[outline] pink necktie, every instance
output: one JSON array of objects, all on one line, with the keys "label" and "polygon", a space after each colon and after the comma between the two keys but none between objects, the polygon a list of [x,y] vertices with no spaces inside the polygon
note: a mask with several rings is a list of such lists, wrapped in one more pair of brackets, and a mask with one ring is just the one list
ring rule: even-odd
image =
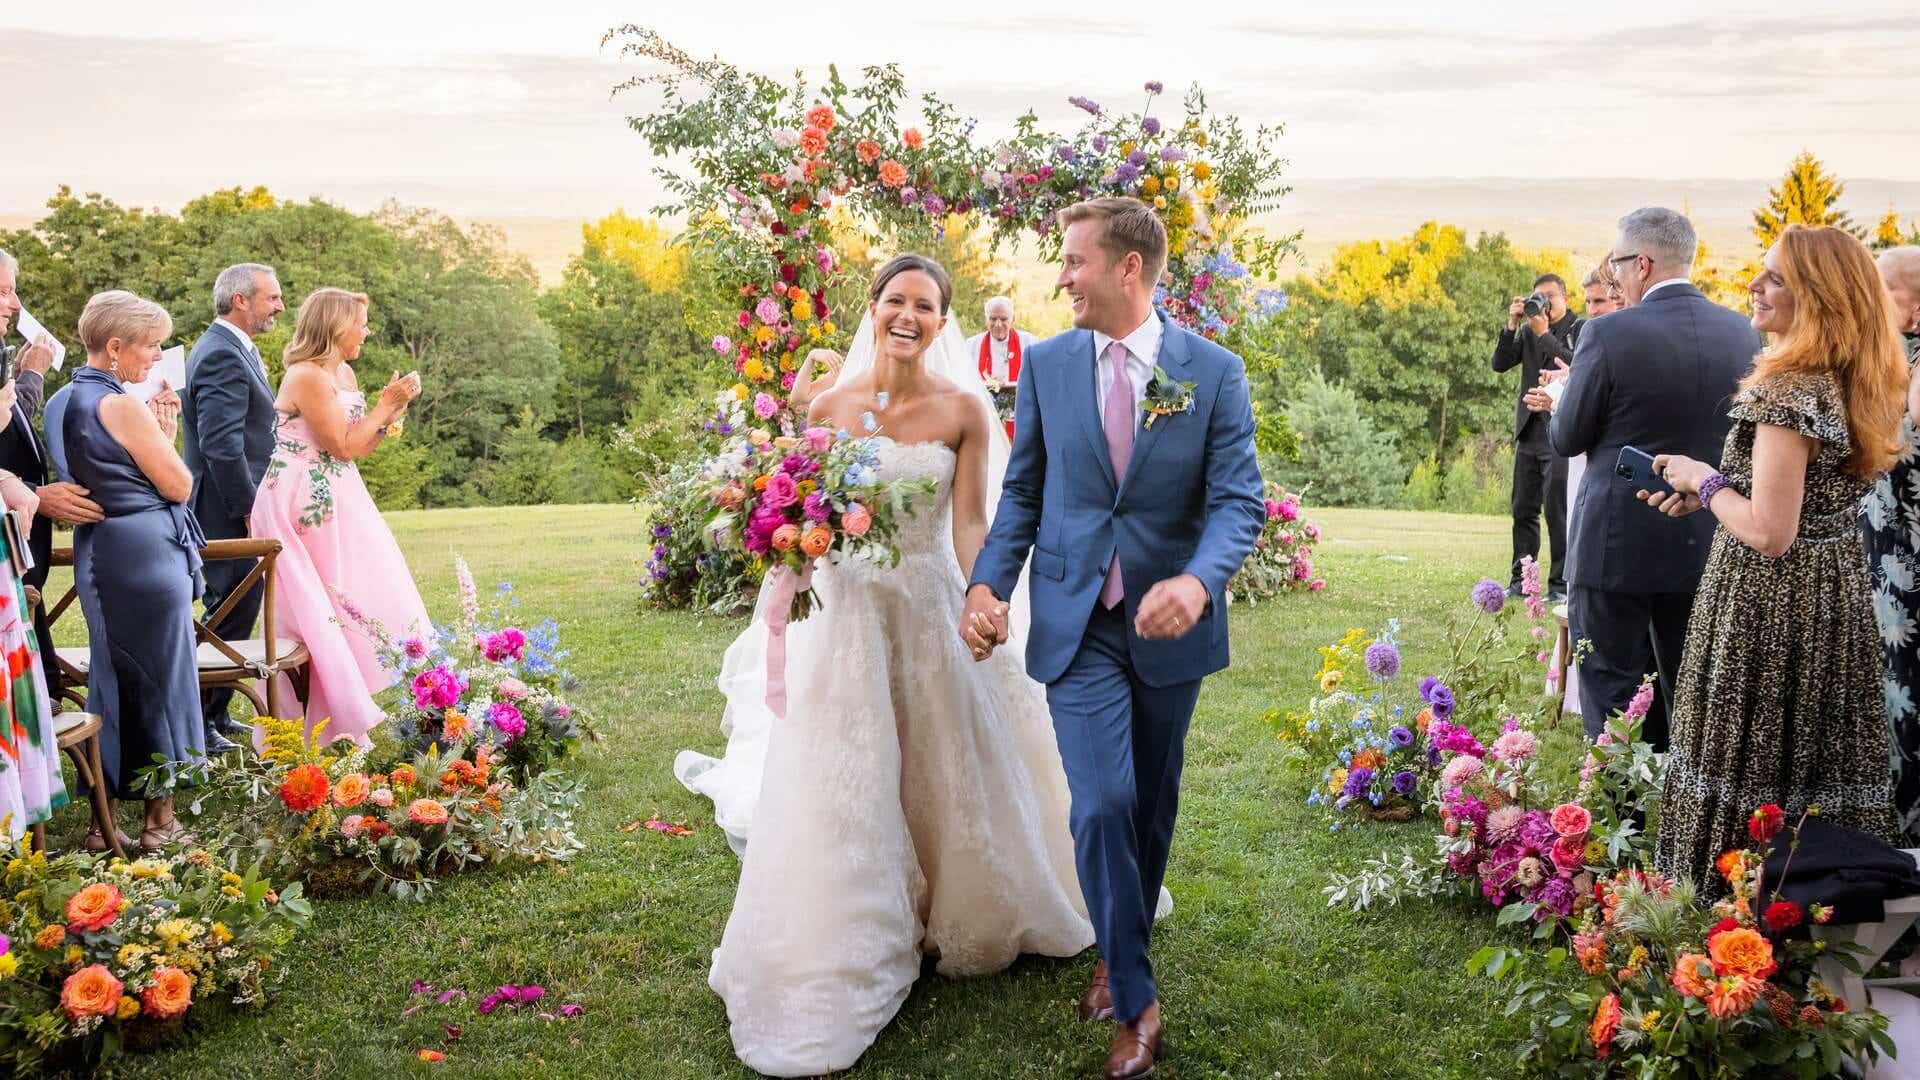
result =
[{"label": "pink necktie", "polygon": [[[1104,358],[1113,368],[1113,378],[1104,403],[1103,424],[1116,484],[1123,482],[1130,459],[1136,422],[1133,389],[1126,368],[1127,348],[1121,341],[1114,341],[1105,349]],[[1100,605],[1111,609],[1122,601],[1124,593],[1120,561],[1117,550],[1099,596]]]}]

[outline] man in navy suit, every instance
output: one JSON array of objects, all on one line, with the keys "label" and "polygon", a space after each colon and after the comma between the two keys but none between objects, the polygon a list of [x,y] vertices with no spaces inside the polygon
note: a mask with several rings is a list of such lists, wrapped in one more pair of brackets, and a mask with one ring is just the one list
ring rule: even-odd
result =
[{"label": "man in navy suit", "polygon": [[1663,751],[1667,746],[1668,711],[1692,605],[1716,526],[1708,514],[1676,518],[1649,514],[1634,494],[1640,486],[1615,475],[1621,449],[1629,445],[1651,454],[1679,453],[1717,466],[1731,421],[1726,412],[1740,380],[1749,372],[1760,344],[1746,316],[1714,304],[1689,281],[1698,244],[1694,228],[1684,215],[1664,208],[1642,208],[1622,218],[1610,260],[1629,307],[1587,324],[1579,338],[1568,386],[1548,429],[1552,449],[1565,457],[1588,453],[1591,472],[1580,488],[1574,519],[1569,623],[1572,640],[1592,643],[1578,670],[1587,737],[1598,737],[1609,715],[1625,709],[1647,673],[1658,672],[1660,689],[1644,724],[1644,739]]},{"label": "man in navy suit", "polygon": [[[248,537],[248,518],[274,446],[274,396],[263,359],[253,339],[274,329],[276,315],[286,309],[275,271],[269,266],[248,263],[228,267],[217,276],[213,291],[216,320],[194,345],[186,364],[187,382],[180,416],[185,461],[195,479],[190,504],[208,540]],[[235,747],[223,734],[232,730],[228,712],[232,690],[205,691],[203,701],[208,753],[225,753]],[[244,561],[219,561],[206,564],[204,602],[208,614],[216,610],[250,569]],[[256,585],[213,630],[225,640],[251,638],[261,603],[261,591]]]},{"label": "man in navy suit", "polygon": [[1072,300],[1075,329],[1029,348],[1016,394],[1015,439],[995,520],[974,567],[961,632],[979,660],[1005,639],[1005,606],[1031,553],[1028,675],[1045,684],[1070,792],[1077,870],[1102,959],[1079,1009],[1083,1019],[1117,1019],[1105,1075],[1120,1080],[1148,1075],[1164,1049],[1160,1008],[1148,953],[1152,919],[1168,860],[1186,734],[1203,677],[1229,663],[1224,588],[1250,551],[1265,519],[1248,386],[1241,358],[1156,314],[1150,301],[1168,254],[1165,229],[1153,210],[1136,199],[1108,198],[1078,204],[1057,215],[1065,230],[1059,286]]}]

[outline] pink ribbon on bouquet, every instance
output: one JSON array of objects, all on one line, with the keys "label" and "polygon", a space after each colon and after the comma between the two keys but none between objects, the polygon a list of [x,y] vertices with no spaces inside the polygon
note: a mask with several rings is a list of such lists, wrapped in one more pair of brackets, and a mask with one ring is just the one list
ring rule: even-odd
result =
[{"label": "pink ribbon on bouquet", "polygon": [[797,574],[783,564],[773,570],[777,576],[767,612],[768,641],[767,654],[766,703],[775,716],[784,720],[787,708],[786,665],[786,635],[792,603],[797,594],[811,586],[813,565],[810,561]]}]

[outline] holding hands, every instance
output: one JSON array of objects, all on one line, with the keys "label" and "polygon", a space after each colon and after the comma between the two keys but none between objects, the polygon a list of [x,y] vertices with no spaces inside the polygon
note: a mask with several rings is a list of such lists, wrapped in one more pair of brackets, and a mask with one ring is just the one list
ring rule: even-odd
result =
[{"label": "holding hands", "polygon": [[997,646],[1008,639],[1007,603],[999,600],[987,586],[978,583],[968,591],[965,607],[961,616],[960,635],[976,662],[987,660]]}]

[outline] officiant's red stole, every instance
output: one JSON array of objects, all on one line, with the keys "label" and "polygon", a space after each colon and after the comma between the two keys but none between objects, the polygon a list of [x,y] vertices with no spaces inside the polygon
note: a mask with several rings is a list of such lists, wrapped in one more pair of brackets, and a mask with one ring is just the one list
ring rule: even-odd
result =
[{"label": "officiant's red stole", "polygon": [[[1007,382],[1017,382],[1020,376],[1022,351],[1020,337],[1017,330],[1010,328],[1007,344],[1008,357]],[[979,372],[983,379],[992,375],[991,332],[982,335],[978,364]],[[1013,438],[1014,426],[1013,420],[1007,420],[1005,426],[1009,439]]]}]

